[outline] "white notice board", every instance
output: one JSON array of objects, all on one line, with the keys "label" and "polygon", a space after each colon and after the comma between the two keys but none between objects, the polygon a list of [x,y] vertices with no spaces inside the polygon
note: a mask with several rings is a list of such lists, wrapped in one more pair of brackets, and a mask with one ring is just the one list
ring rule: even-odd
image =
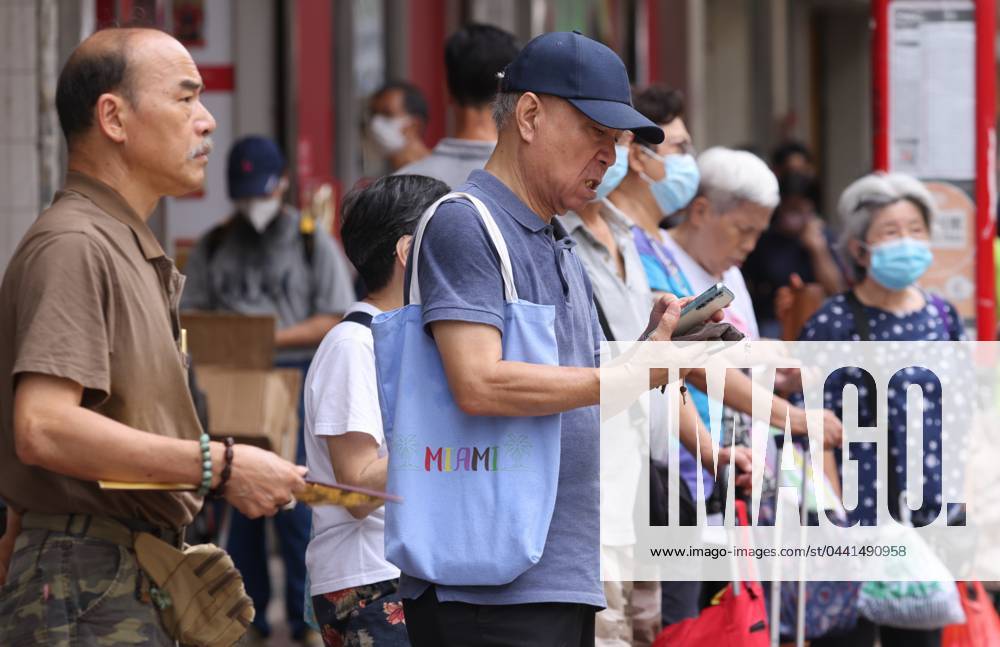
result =
[{"label": "white notice board", "polygon": [[898,0],[889,4],[889,170],[907,173],[917,177],[950,180],[973,180],[975,175],[976,25],[974,3],[968,0]]}]

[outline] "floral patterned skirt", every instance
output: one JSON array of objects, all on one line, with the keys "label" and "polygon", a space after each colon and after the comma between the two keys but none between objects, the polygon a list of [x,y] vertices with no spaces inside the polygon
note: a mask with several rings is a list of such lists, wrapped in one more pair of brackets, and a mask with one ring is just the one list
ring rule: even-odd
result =
[{"label": "floral patterned skirt", "polygon": [[316,616],[326,647],[364,647],[409,646],[403,611],[403,606],[398,590],[398,578],[314,596],[312,600]]}]

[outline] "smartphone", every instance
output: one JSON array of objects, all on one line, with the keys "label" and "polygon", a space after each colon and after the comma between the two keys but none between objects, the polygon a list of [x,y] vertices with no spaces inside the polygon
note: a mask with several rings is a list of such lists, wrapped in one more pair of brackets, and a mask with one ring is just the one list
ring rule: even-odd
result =
[{"label": "smartphone", "polygon": [[716,311],[729,305],[734,300],[734,294],[721,282],[712,286],[699,295],[682,309],[678,323],[673,336],[679,336],[685,334],[698,325],[707,321]]}]

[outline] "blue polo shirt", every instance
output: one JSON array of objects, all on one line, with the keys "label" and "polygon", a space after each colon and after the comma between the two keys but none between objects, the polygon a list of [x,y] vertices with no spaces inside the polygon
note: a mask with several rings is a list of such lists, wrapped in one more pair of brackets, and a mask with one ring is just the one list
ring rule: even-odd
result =
[{"label": "blue polo shirt", "polygon": [[[561,450],[557,493],[554,510],[543,554],[538,563],[506,586],[436,586],[438,600],[480,604],[510,604],[552,602],[578,603],[604,607],[605,601],[599,575],[599,407],[591,406],[561,413]],[[575,244],[558,223],[547,224],[496,177],[485,171],[474,171],[459,189],[481,199],[495,219],[509,250],[516,287],[520,300],[556,306],[555,329],[560,366],[597,367],[602,336],[593,304],[591,284],[573,249]],[[419,254],[420,286],[424,326],[436,321],[467,321],[495,326],[503,333],[504,297],[499,258],[475,209],[466,200],[442,204],[425,232]],[[404,598],[416,598],[425,591],[429,583],[402,574],[401,591]]]}]

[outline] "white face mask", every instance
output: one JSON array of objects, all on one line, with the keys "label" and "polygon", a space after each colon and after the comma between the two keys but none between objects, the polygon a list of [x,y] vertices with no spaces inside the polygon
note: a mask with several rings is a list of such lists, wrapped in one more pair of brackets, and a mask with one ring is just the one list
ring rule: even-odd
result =
[{"label": "white face mask", "polygon": [[266,198],[254,198],[244,199],[237,202],[237,206],[239,210],[259,233],[262,233],[274,218],[278,215],[281,205],[281,201],[280,197],[268,197]]},{"label": "white face mask", "polygon": [[370,130],[375,143],[384,154],[389,155],[394,154],[402,150],[406,144],[406,138],[403,131],[408,123],[408,117],[388,117],[377,113],[370,120]]}]

